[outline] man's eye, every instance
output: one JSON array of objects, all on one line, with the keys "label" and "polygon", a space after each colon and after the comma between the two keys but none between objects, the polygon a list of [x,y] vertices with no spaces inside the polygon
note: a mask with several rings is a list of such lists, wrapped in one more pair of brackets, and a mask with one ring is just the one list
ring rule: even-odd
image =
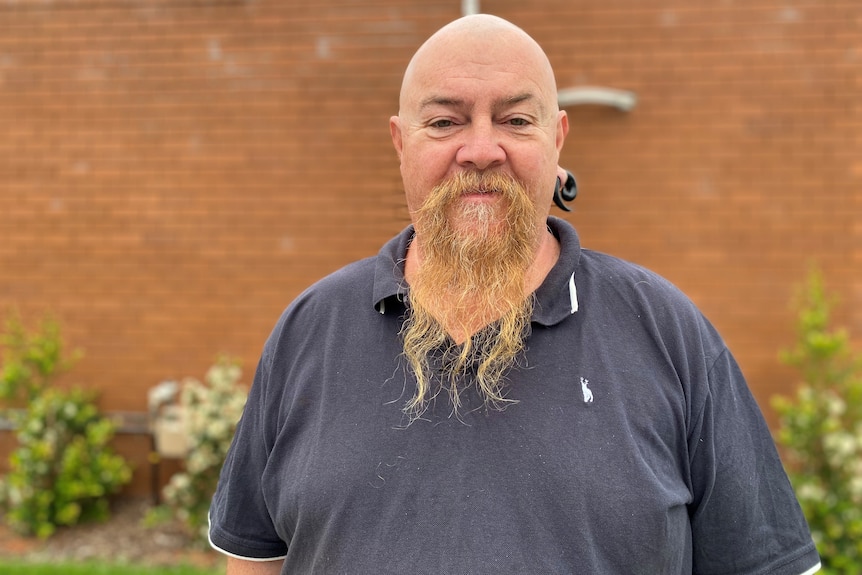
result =
[{"label": "man's eye", "polygon": [[509,120],[509,123],[514,126],[527,126],[529,125],[529,121],[527,119],[523,118],[513,118]]},{"label": "man's eye", "polygon": [[435,121],[430,124],[431,127],[438,128],[445,128],[453,126],[455,124],[451,120],[445,119],[441,119]]}]

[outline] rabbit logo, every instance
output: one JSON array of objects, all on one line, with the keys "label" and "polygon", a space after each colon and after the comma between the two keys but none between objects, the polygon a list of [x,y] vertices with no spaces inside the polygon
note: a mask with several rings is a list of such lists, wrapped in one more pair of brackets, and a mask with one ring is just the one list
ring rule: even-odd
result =
[{"label": "rabbit logo", "polygon": [[584,403],[592,403],[594,399],[592,390],[588,386],[590,381],[581,376],[580,381]]}]

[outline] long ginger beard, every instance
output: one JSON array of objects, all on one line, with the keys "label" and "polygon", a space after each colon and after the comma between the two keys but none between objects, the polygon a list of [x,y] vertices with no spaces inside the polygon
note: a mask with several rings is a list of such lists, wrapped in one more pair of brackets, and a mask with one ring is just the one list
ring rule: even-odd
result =
[{"label": "long ginger beard", "polygon": [[[403,409],[413,419],[420,417],[430,401],[442,390],[448,390],[455,415],[461,406],[460,394],[467,385],[474,383],[486,406],[501,410],[511,401],[504,394],[505,376],[523,350],[533,309],[533,297],[525,294],[527,272],[535,258],[540,236],[536,224],[537,212],[523,185],[510,176],[492,173],[464,172],[440,184],[413,215],[421,261],[410,282],[409,305],[402,331],[404,355],[417,381],[416,393]],[[462,195],[477,191],[500,194],[493,202],[463,202]]]}]

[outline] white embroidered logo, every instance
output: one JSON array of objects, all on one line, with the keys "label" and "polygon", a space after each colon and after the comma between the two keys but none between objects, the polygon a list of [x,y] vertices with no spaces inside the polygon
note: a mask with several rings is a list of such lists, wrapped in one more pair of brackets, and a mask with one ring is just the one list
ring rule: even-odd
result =
[{"label": "white embroidered logo", "polygon": [[583,396],[584,403],[592,403],[594,398],[592,391],[588,388],[589,380],[582,377],[581,376],[580,380]]}]

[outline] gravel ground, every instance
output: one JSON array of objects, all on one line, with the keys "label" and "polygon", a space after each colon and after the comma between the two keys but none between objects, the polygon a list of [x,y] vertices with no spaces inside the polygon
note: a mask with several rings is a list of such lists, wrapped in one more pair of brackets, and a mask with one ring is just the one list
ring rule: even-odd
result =
[{"label": "gravel ground", "polygon": [[205,567],[217,567],[224,563],[218,553],[194,544],[178,524],[168,523],[154,527],[145,526],[143,520],[150,506],[149,500],[139,499],[124,499],[113,504],[111,517],[107,522],[62,529],[46,540],[18,536],[3,524],[0,528],[0,564],[5,556],[45,562],[97,560],[101,561],[157,565],[172,565],[187,564]]}]

